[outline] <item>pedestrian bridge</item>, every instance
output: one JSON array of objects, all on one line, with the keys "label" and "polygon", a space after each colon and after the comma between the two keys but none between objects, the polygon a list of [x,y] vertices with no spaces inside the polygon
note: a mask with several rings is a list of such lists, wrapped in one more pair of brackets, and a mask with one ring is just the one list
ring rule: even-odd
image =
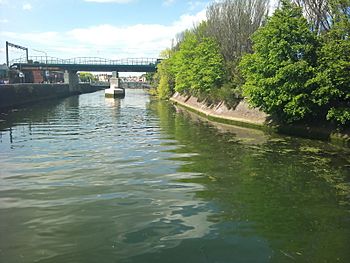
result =
[{"label": "pedestrian bridge", "polygon": [[45,56],[35,56],[27,58],[22,58],[11,61],[11,68],[16,68],[21,70],[26,69],[36,69],[38,68],[50,70],[65,70],[73,72],[80,71],[103,72],[109,72],[113,71],[120,72],[155,72],[157,65],[161,60],[157,58],[130,58],[114,60],[110,60],[102,58],[94,57],[81,57],[66,59],[62,59],[53,57]]}]

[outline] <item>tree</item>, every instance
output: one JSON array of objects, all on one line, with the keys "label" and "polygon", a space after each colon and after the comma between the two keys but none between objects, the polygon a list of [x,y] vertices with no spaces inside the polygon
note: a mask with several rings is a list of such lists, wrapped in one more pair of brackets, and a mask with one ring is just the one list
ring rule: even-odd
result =
[{"label": "tree", "polygon": [[[219,49],[224,59],[225,75],[223,81],[223,87],[220,89],[218,99],[222,100],[231,105],[233,99],[235,101],[241,97],[241,87],[243,83],[243,78],[238,66],[243,54],[252,52],[252,47],[251,36],[265,21],[267,17],[269,0],[224,0],[213,2],[207,9],[208,36],[214,38],[219,45]],[[218,94],[212,94],[215,96]]]},{"label": "tree", "polygon": [[[344,126],[350,123],[350,49],[350,43],[349,39],[350,33],[350,17],[339,9],[335,16],[335,21],[334,25],[330,31],[322,37],[322,46],[319,52],[319,64],[317,72],[316,83],[320,86],[313,93],[316,102],[328,119]],[[348,6],[350,6],[350,1],[348,1]]]},{"label": "tree", "polygon": [[318,33],[325,30],[329,30],[331,27],[331,22],[330,18],[331,16],[331,12],[329,4],[328,5],[329,0],[296,0],[292,1],[294,2],[299,6],[303,8],[303,11],[307,19],[311,25],[312,26],[312,30]]},{"label": "tree", "polygon": [[79,77],[81,82],[87,82],[92,83],[90,82],[95,82],[96,80],[95,76],[91,73],[87,72],[80,72]]},{"label": "tree", "polygon": [[195,34],[192,32],[189,31],[185,32],[183,41],[179,44],[179,49],[174,55],[173,59],[174,63],[175,83],[175,91],[182,93],[186,92],[189,93],[192,88],[194,74],[193,69],[193,62],[196,56],[195,52],[197,41]]},{"label": "tree", "polygon": [[315,34],[310,31],[309,25],[303,16],[300,8],[286,0],[284,0],[280,9],[276,10],[272,17],[269,18],[267,24],[259,29],[253,36],[253,47],[254,53],[244,56],[240,65],[246,81],[243,87],[244,94],[252,105],[260,108],[264,111],[276,117],[279,121],[286,122],[291,122],[303,119],[313,114],[315,107],[311,93],[317,87],[311,80],[315,76],[316,56],[316,49],[317,43]]},{"label": "tree", "polygon": [[170,97],[173,94],[174,90],[174,78],[171,72],[171,61],[170,59],[168,60],[164,60],[157,66],[158,70],[159,78],[157,90],[158,96],[161,99],[166,99]]},{"label": "tree", "polygon": [[208,94],[210,90],[221,87],[222,82],[225,71],[223,65],[223,58],[219,51],[219,47],[215,39],[207,36],[207,24],[203,22],[193,30],[185,32],[183,40],[179,45],[179,49],[174,56],[175,90],[179,92],[186,92],[195,95],[204,94]]},{"label": "tree", "polygon": [[162,60],[157,66],[157,71],[155,75],[154,74],[153,83],[156,85],[157,89],[157,94],[160,99],[166,99],[170,97],[173,93],[174,91],[175,81],[175,77],[173,74],[173,69],[172,71],[173,63],[172,57],[174,52],[170,49],[165,49],[167,50],[162,51],[160,55],[162,59]]},{"label": "tree", "polygon": [[336,23],[339,13],[345,14],[349,15],[350,10],[349,7],[349,0],[293,0],[294,3],[303,8],[303,12],[310,23],[312,27],[312,30],[319,34],[331,30],[334,24]]},{"label": "tree", "polygon": [[209,35],[216,39],[220,46],[220,50],[226,62],[233,61],[237,61],[245,53],[250,53],[252,45],[250,38],[253,33],[261,26],[266,16],[268,9],[269,0],[223,0],[225,1],[215,2],[210,5],[207,10],[208,30]]},{"label": "tree", "polygon": [[225,70],[223,64],[223,58],[220,53],[219,46],[215,40],[207,35],[207,22],[203,22],[196,27],[179,34],[176,45],[169,49],[164,50],[161,54],[163,58],[162,62],[158,65],[158,69],[155,75],[155,82],[158,83],[157,92],[160,98],[168,98],[175,91],[195,95],[202,95],[207,96],[211,91],[221,86]]},{"label": "tree", "polygon": [[151,83],[154,77],[154,74],[156,73],[152,72],[146,72],[144,75],[146,79],[147,82]]}]

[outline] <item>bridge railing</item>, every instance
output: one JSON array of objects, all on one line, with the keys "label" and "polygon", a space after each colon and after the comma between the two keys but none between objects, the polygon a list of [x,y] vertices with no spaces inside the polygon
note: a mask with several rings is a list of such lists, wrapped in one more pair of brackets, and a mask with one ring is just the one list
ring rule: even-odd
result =
[{"label": "bridge railing", "polygon": [[24,64],[28,64],[26,63],[33,64],[64,64],[66,60],[54,57],[46,56],[31,56],[28,58],[28,62],[27,59],[24,57],[19,58],[11,61],[10,64],[17,64],[15,63]]},{"label": "bridge railing", "polygon": [[23,57],[11,61],[11,65],[16,64],[28,64],[26,63],[35,64],[45,64],[70,65],[74,64],[83,65],[156,65],[160,60],[156,58],[128,58],[115,60],[111,60],[103,58],[95,57],[79,57],[67,59],[62,59],[54,57],[46,56],[30,56],[28,61]]}]

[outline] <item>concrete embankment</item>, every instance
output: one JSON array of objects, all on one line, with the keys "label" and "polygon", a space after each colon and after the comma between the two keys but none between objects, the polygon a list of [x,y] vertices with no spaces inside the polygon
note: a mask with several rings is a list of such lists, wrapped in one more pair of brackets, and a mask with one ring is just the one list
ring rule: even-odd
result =
[{"label": "concrete embankment", "polygon": [[68,84],[37,84],[26,83],[22,84],[18,84],[0,85],[0,108],[11,108],[30,103],[32,103],[44,100],[54,99],[66,97],[73,95],[92,92],[106,88],[103,86],[96,86],[88,84],[80,84],[74,92],[71,92]]},{"label": "concrete embankment", "polygon": [[350,129],[341,132],[337,131],[334,127],[309,125],[290,125],[286,126],[280,125],[272,125],[270,121],[269,115],[266,114],[257,109],[249,107],[248,103],[244,101],[240,101],[234,109],[230,109],[222,102],[215,104],[207,105],[206,101],[198,101],[197,97],[189,96],[185,96],[178,93],[175,93],[170,100],[175,103],[206,117],[210,120],[234,125],[253,128],[302,137],[327,140],[339,145],[350,147]]},{"label": "concrete embankment", "polygon": [[229,109],[223,102],[213,105],[207,105],[205,101],[200,103],[196,97],[190,96],[184,96],[178,93],[175,93],[170,100],[181,105],[191,110],[193,110],[203,115],[212,120],[216,120],[222,122],[235,125],[252,127],[262,129],[266,128],[265,124],[267,121],[268,115],[256,109],[249,108],[248,104],[244,101],[239,102],[235,109]]}]

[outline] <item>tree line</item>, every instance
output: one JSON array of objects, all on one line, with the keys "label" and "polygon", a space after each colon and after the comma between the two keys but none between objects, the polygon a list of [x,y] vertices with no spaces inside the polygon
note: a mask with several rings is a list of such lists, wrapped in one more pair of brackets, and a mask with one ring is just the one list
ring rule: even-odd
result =
[{"label": "tree line", "polygon": [[207,19],[191,29],[179,34],[171,47],[160,53],[163,59],[153,79],[159,98],[168,98],[175,92],[192,95],[209,102],[223,101],[231,108],[240,100],[244,98],[252,105],[269,114],[276,120],[283,123],[319,121],[328,122],[341,127],[347,127],[350,122],[350,0],[281,0],[278,7],[273,14],[269,14],[269,0],[226,0],[210,4],[207,10]]}]

